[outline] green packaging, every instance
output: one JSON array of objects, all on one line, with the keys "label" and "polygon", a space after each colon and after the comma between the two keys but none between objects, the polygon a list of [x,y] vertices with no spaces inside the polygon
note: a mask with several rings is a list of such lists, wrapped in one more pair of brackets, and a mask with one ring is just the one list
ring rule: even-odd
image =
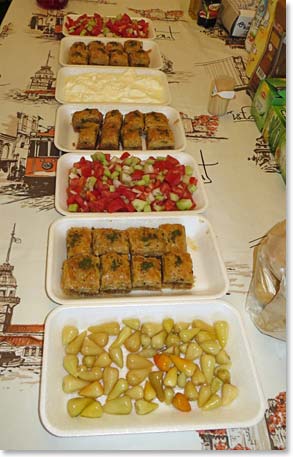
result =
[{"label": "green packaging", "polygon": [[279,143],[281,137],[286,131],[286,105],[282,106],[272,106],[269,111],[268,115],[267,115],[265,124],[262,132],[264,140],[269,144],[271,152],[274,154],[277,146]]},{"label": "green packaging", "polygon": [[262,132],[266,121],[267,116],[271,106],[282,106],[286,104],[286,78],[268,78],[261,81],[252,102],[251,112],[254,117],[258,129]]},{"label": "green packaging", "polygon": [[275,152],[275,158],[281,172],[281,174],[285,183],[286,183],[286,133],[283,133],[277,146]]}]

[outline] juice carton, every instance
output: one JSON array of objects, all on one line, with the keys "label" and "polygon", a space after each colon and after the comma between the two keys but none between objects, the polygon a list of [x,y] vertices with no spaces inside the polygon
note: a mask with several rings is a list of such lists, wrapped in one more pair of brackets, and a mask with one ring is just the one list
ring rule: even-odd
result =
[{"label": "juice carton", "polygon": [[269,110],[271,106],[284,106],[286,103],[286,78],[268,78],[262,81],[261,81],[252,102],[251,112],[255,119],[258,129],[262,132]]},{"label": "juice carton", "polygon": [[271,152],[274,154],[277,146],[279,143],[281,136],[286,133],[286,105],[282,106],[272,106],[267,116],[265,124],[263,130],[263,137],[269,144]]}]

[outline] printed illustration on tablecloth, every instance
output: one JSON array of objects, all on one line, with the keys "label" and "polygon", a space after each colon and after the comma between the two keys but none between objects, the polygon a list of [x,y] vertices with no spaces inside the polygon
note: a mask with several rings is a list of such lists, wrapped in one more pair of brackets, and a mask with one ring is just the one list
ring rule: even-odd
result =
[{"label": "printed illustration on tablecloth", "polygon": [[44,38],[47,40],[60,40],[63,36],[62,31],[64,16],[68,13],[63,10],[52,10],[38,9],[38,11],[32,14],[28,25],[30,33],[34,34],[36,38]]},{"label": "printed illustration on tablecloth", "polygon": [[[6,127],[6,131],[0,131],[0,204],[6,204],[16,202],[26,202],[30,206],[36,206],[40,209],[52,209],[53,205],[53,196],[55,188],[55,182],[57,161],[60,155],[60,151],[54,146],[54,127],[46,124],[41,116],[35,115],[29,115],[25,112],[20,111],[11,119]],[[50,201],[45,197],[50,196]],[[32,199],[37,199],[34,204]]]},{"label": "printed illustration on tablecloth", "polygon": [[4,25],[0,28],[0,45],[2,45],[1,39],[2,40],[3,40],[9,36],[13,31],[13,25],[10,21],[9,23],[2,24]]},{"label": "printed illustration on tablecloth", "polygon": [[230,36],[228,32],[221,26],[221,25],[217,24],[213,27],[208,29],[201,29],[200,32],[210,38],[219,39],[225,43],[225,45],[233,49],[234,48],[241,49],[245,49],[245,37],[234,37]]},{"label": "printed illustration on tablecloth", "polygon": [[203,140],[227,140],[228,138],[217,134],[219,127],[219,117],[216,115],[208,115],[204,114],[196,115],[191,116],[185,113],[179,112],[182,120],[185,133],[187,139],[202,141]]},{"label": "printed illustration on tablecloth", "polygon": [[142,17],[157,21],[171,21],[173,22],[185,20],[184,18],[183,20],[184,12],[181,10],[167,10],[167,11],[159,8],[151,9],[142,9],[128,8],[128,10],[135,13]]},{"label": "printed illustration on tablecloth", "polygon": [[248,157],[248,161],[255,164],[259,168],[267,173],[280,173],[278,165],[272,153],[268,144],[262,136],[256,138],[256,143],[251,156]]},{"label": "printed illustration on tablecloth", "polygon": [[17,295],[17,282],[13,273],[14,267],[10,262],[11,253],[13,244],[21,243],[21,239],[15,236],[16,224],[14,224],[9,241],[8,249],[4,263],[0,264],[0,378],[2,382],[19,378],[27,379],[33,377],[38,383],[42,358],[44,326],[39,324],[25,325],[12,323],[14,307],[20,305],[21,299]]},{"label": "printed illustration on tablecloth", "polygon": [[27,85],[26,89],[11,89],[6,95],[9,99],[36,104],[53,103],[57,103],[55,99],[56,77],[54,72],[50,64],[50,59],[54,58],[50,51],[49,51],[46,59],[30,78],[30,80]]},{"label": "printed illustration on tablecloth", "polygon": [[251,113],[251,105],[244,105],[243,107],[242,105],[239,111],[228,111],[227,114],[232,116],[232,119],[234,123],[252,122],[253,123],[255,122],[254,119],[253,115]]},{"label": "printed illustration on tablecloth", "polygon": [[229,429],[207,430],[202,430],[198,431],[199,437],[200,437],[202,450],[256,450],[256,439],[252,428],[242,428],[240,429]]},{"label": "printed illustration on tablecloth", "polygon": [[227,75],[232,76],[236,82],[235,87],[235,91],[246,90],[248,83],[248,79],[246,75],[245,62],[242,56],[231,56],[220,59],[212,61],[195,63],[195,67],[202,67],[208,75],[211,80],[215,79],[224,74]]},{"label": "printed illustration on tablecloth", "polygon": [[268,407],[265,412],[265,419],[269,436],[271,447],[274,450],[286,450],[286,392],[280,392],[276,397],[272,399],[268,399]]},{"label": "printed illustration on tablecloth", "polygon": [[193,77],[193,73],[186,71],[175,71],[174,68],[174,62],[163,54],[161,54],[162,59],[163,63],[161,70],[162,71],[167,75],[169,84],[178,84],[183,83],[189,81],[189,79]]},{"label": "printed illustration on tablecloth", "polygon": [[154,26],[156,37],[156,41],[158,40],[175,41],[178,35],[180,35],[180,32],[174,30],[171,24],[170,23],[166,24],[165,25],[162,21],[159,26]]}]

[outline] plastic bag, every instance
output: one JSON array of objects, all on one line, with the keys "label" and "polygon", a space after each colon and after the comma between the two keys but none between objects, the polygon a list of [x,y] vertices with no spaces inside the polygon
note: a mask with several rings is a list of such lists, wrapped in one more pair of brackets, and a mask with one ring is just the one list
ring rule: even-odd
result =
[{"label": "plastic bag", "polygon": [[284,220],[276,225],[268,232],[259,245],[254,248],[254,257],[253,274],[248,293],[246,303],[246,309],[258,329],[263,333],[282,340],[286,340],[286,221]]}]

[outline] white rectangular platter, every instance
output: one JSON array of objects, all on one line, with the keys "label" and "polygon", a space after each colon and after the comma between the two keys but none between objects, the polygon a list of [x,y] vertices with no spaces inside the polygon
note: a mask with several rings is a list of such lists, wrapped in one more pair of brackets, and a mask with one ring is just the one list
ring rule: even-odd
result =
[{"label": "white rectangular platter", "polygon": [[[76,217],[85,217],[89,215],[94,215],[98,217],[107,215],[107,213],[73,213],[68,211],[67,206],[67,197],[68,177],[70,168],[84,156],[87,160],[91,159],[91,153],[66,153],[58,159],[57,165],[56,178],[55,203],[56,210],[63,215],[76,215]],[[193,158],[190,154],[182,152],[177,152],[175,156],[178,161],[182,164],[191,166],[193,170],[192,176],[194,176],[198,179],[196,191],[193,194],[193,198],[196,203],[196,208],[192,210],[187,210],[183,213],[195,214],[200,213],[205,211],[208,205],[208,200],[196,161]],[[135,151],[130,155],[137,156],[144,160],[151,156],[166,156],[169,154],[163,151],[153,151],[150,155],[150,151]],[[155,214],[155,212],[149,213],[128,212],[127,215],[127,219],[132,218],[136,218],[139,213],[144,219],[148,219],[151,215]],[[164,215],[170,216],[175,214],[182,215],[183,211],[165,211]],[[111,156],[120,156],[122,152],[111,151]],[[112,213],[111,217],[121,216],[121,213]],[[168,153],[172,156],[171,152]]]},{"label": "white rectangular platter", "polygon": [[[67,306],[53,310],[46,319],[39,410],[42,424],[51,434],[65,437],[156,432],[165,432],[195,430],[248,427],[257,424],[263,417],[265,406],[264,399],[256,371],[240,314],[230,305],[223,301],[200,302],[195,300],[191,303],[187,304],[181,301],[174,303],[155,303],[151,300],[144,299],[136,302],[135,307],[120,304],[118,314],[116,304],[105,307],[85,305],[81,307]],[[110,321],[118,321],[121,325],[122,319],[138,318],[142,322],[161,322],[165,318],[173,318],[175,322],[182,321],[190,322],[194,319],[201,319],[211,324],[217,320],[224,320],[228,322],[229,328],[229,339],[225,349],[231,358],[231,382],[238,387],[239,391],[238,397],[230,405],[209,411],[203,411],[199,409],[195,402],[191,402],[191,409],[189,413],[179,411],[172,406],[160,402],[158,408],[150,414],[141,416],[136,414],[134,407],[129,415],[119,416],[104,413],[101,418],[91,419],[79,417],[71,418],[66,411],[66,404],[71,395],[63,393],[62,386],[62,381],[66,373],[63,367],[63,360],[64,350],[61,340],[62,329],[66,325],[76,326],[80,331],[85,330],[90,326]],[[125,369],[121,369],[121,377],[125,377]],[[103,403],[105,398],[101,396],[98,400]]]},{"label": "white rectangular platter", "polygon": [[[51,224],[49,231],[46,278],[46,290],[49,297],[55,302],[63,305],[68,304],[72,305],[77,304],[81,306],[88,304],[98,303],[102,306],[114,299],[118,307],[123,303],[133,304],[140,297],[151,297],[152,301],[157,302],[167,298],[169,302],[178,300],[178,297],[191,301],[195,299],[212,299],[222,297],[227,292],[229,284],[227,273],[218,245],[214,231],[206,218],[196,215],[165,216],[161,213],[152,217],[145,217],[138,215],[134,218],[125,217],[121,214],[114,218],[110,216],[101,218],[90,217],[86,218],[68,217],[59,219]],[[186,233],[187,245],[187,250],[191,255],[195,280],[193,288],[189,290],[175,289],[151,290],[134,290],[127,294],[103,295],[92,297],[71,297],[65,294],[61,287],[61,275],[63,262],[66,258],[66,234],[68,229],[72,227],[105,228],[115,228],[124,230],[130,227],[156,227],[164,223],[178,223],[184,225]]]},{"label": "white rectangular platter", "polygon": [[[153,109],[148,105],[114,105],[109,105],[87,104],[86,108],[93,109],[98,109],[104,116],[109,111],[113,109],[118,109],[123,116],[131,111],[138,110],[143,113],[154,111],[162,113],[166,115],[173,133],[175,141],[175,148],[169,150],[171,154],[178,151],[182,151],[186,149],[186,138],[181,118],[177,110],[169,106],[162,106],[158,105]],[[80,104],[64,104],[59,107],[56,114],[55,133],[54,141],[57,148],[65,152],[71,152],[92,153],[92,150],[85,150],[75,149],[78,142],[78,132],[73,131],[72,120],[72,116],[74,112],[84,110],[85,106]],[[154,151],[145,149],[148,153],[152,153]],[[142,141],[145,146],[145,140],[143,136]],[[108,151],[112,153],[114,151]]]},{"label": "white rectangular platter", "polygon": [[167,105],[171,103],[171,98],[166,75],[162,71],[154,69],[148,68],[104,67],[87,67],[70,66],[59,69],[57,76],[55,97],[58,102],[63,103],[129,103],[159,105]]},{"label": "white rectangular platter", "polygon": [[[137,21],[143,19],[148,25],[148,37],[146,38],[141,38],[140,36],[140,39],[154,39],[156,36],[154,26],[152,20],[149,19],[144,17],[130,17],[131,20],[133,20]],[[74,20],[75,20],[82,15],[80,14],[69,14],[64,17],[62,30],[62,34],[65,36],[74,36],[77,38],[81,37],[79,36],[81,35],[73,35],[69,33],[65,25],[67,20],[67,16]],[[105,22],[106,21],[110,19],[115,19],[115,16],[102,16]],[[115,38],[115,39],[120,37],[118,36],[112,36],[112,35],[111,31],[109,35],[112,39]],[[106,36],[102,34],[96,36],[100,38]],[[88,16],[92,16],[89,13]],[[133,39],[137,39],[134,36]]]},{"label": "white rectangular platter", "polygon": [[[64,38],[60,40],[59,63],[63,66],[75,66],[82,67],[79,65],[68,64],[69,56],[69,52],[70,48],[74,43],[78,42],[82,42],[86,45],[93,41],[97,41],[97,38],[89,37],[69,36]],[[158,44],[154,41],[150,40],[146,40],[135,39],[135,41],[141,41],[143,51],[149,52],[150,64],[147,68],[158,69],[162,67],[163,63]],[[114,41],[123,44],[130,39],[124,38],[111,38],[99,38],[99,41],[105,44],[105,46],[108,42],[112,42]],[[87,68],[91,65],[86,65]],[[98,67],[95,64],[94,68]]]}]

